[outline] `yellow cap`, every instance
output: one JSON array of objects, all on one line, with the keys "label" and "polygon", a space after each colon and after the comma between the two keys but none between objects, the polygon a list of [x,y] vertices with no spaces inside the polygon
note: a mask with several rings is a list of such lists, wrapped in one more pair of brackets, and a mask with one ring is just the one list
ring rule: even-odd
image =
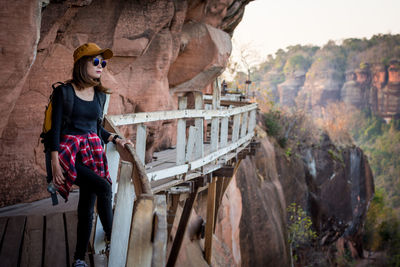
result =
[{"label": "yellow cap", "polygon": [[73,56],[74,58],[74,63],[75,63],[81,58],[84,56],[91,56],[102,55],[104,59],[108,59],[112,57],[113,53],[110,49],[106,48],[107,49],[102,49],[97,45],[94,43],[85,43],[77,48],[74,52]]}]

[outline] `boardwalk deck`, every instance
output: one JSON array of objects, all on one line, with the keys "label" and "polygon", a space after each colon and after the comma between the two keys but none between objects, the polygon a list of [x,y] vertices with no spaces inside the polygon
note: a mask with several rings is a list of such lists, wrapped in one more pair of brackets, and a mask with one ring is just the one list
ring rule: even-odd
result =
[{"label": "boardwalk deck", "polygon": [[[76,211],[69,211],[41,215],[15,216],[11,217],[0,217],[0,266],[5,267],[24,266],[31,267],[64,266],[69,267],[72,263],[74,250],[76,243],[76,235],[77,215]],[[91,255],[86,259],[90,266],[107,266],[100,255]],[[94,262],[99,263],[95,265]]]}]

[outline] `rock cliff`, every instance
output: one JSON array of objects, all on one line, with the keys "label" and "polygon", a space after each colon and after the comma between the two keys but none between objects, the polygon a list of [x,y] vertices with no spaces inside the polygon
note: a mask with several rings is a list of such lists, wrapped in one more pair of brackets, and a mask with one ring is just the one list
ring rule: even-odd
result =
[{"label": "rock cliff", "polygon": [[[42,1],[25,1],[2,3],[0,22],[4,27],[0,34],[0,45],[4,63],[0,67],[0,76],[4,96],[0,101],[0,144],[2,152],[0,156],[1,188],[0,206],[35,200],[47,196],[44,183],[45,172],[42,145],[39,141],[45,106],[52,89],[50,84],[69,79],[72,73],[73,61],[72,54],[75,48],[84,42],[94,42],[103,47],[110,47],[114,52],[114,56],[110,61],[103,76],[103,83],[112,90],[109,114],[177,109],[176,93],[197,90],[203,90],[223,71],[232,48],[230,36],[243,15],[245,5],[251,0],[239,1],[228,0],[132,1],[96,1],[88,0]],[[153,150],[160,147],[168,147],[175,142],[174,137],[175,127],[171,124],[154,123],[148,127],[150,135],[146,159],[150,159]],[[134,129],[125,129],[127,136]]]}]

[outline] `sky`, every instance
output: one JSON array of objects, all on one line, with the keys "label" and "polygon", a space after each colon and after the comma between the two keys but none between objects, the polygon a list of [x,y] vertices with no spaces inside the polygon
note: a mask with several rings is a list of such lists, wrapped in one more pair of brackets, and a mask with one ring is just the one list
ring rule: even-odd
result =
[{"label": "sky", "polygon": [[246,46],[257,53],[257,60],[266,59],[267,54],[273,54],[280,48],[284,49],[289,46],[298,44],[305,45],[309,44],[321,46],[332,40],[338,42],[347,38],[369,38],[376,34],[400,34],[400,0],[256,0],[246,5],[244,16],[234,33],[233,55],[237,55],[240,47]]}]

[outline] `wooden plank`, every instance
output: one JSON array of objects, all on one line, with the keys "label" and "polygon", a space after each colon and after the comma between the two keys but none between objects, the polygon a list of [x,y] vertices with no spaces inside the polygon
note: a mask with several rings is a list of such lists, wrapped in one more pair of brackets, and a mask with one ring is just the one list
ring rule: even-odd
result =
[{"label": "wooden plank", "polygon": [[219,131],[219,118],[214,118],[212,119],[211,132],[211,152],[217,151],[218,149]]},{"label": "wooden plank", "polygon": [[19,254],[22,241],[26,216],[16,216],[14,217],[10,217],[8,221],[3,240],[2,248],[0,254],[0,263],[4,266],[17,266],[19,258]]},{"label": "wooden plank", "polygon": [[137,202],[135,204],[135,212],[132,219],[131,229],[129,242],[128,249],[126,266],[151,266],[153,251],[153,246],[151,240],[153,227],[154,205],[154,197],[151,195],[141,195]]},{"label": "wooden plank", "polygon": [[122,161],[121,164],[121,171],[120,178],[116,200],[112,230],[111,243],[108,266],[125,266],[127,254],[127,250],[131,223],[134,199],[135,199],[135,192],[131,177],[133,173],[133,167],[130,162]]},{"label": "wooden plank", "polygon": [[188,110],[180,110],[160,111],[152,112],[134,113],[118,115],[107,115],[106,117],[113,122],[114,126],[119,126],[126,125],[143,123],[164,120],[182,119],[189,118],[201,118],[206,120],[210,120],[214,117],[224,117],[236,115],[250,110],[257,109],[257,103],[248,105],[229,109],[217,110],[192,109]]},{"label": "wooden plank", "polygon": [[228,138],[228,127],[229,117],[225,117],[221,119],[221,130],[220,143],[220,147],[223,148],[227,146]]},{"label": "wooden plank", "polygon": [[27,217],[25,229],[24,234],[24,238],[21,255],[21,262],[20,267],[42,267],[42,258],[43,240],[44,218],[42,215],[32,215]]},{"label": "wooden plank", "polygon": [[194,192],[190,194],[188,198],[186,199],[185,204],[179,223],[172,246],[169,257],[167,263],[166,267],[172,267],[175,265],[182,243],[184,235],[186,231],[189,220],[193,206],[194,203],[196,199],[198,190],[198,186],[197,188],[196,186]]},{"label": "wooden plank", "polygon": [[185,161],[188,162],[192,160],[193,156],[193,152],[196,139],[197,137],[198,139],[198,128],[194,127],[195,126],[190,126],[189,130],[189,134],[187,147],[186,152],[186,157]]},{"label": "wooden plank", "polygon": [[244,112],[242,115],[242,119],[241,126],[240,136],[241,138],[245,136],[247,131],[248,125],[247,126],[248,116],[248,112]]},{"label": "wooden plank", "polygon": [[46,224],[44,260],[44,266],[67,266],[66,245],[64,224],[63,213],[53,213],[55,214],[50,214],[46,216]]},{"label": "wooden plank", "polygon": [[[195,159],[203,158],[204,154],[204,141],[203,143],[204,137],[204,121],[202,118],[198,118],[196,119],[195,120],[195,126],[198,130],[198,137],[196,138],[195,147]],[[195,109],[200,111],[203,107],[203,98],[202,93],[199,92],[195,92]]]},{"label": "wooden plank", "polygon": [[[176,161],[177,165],[180,165],[184,163],[186,154],[185,152],[186,146],[186,121],[183,119],[179,119],[177,123],[177,138],[176,153],[177,151]],[[182,110],[186,109],[187,103],[187,97],[179,97],[178,107],[181,111]]]},{"label": "wooden plank", "polygon": [[213,177],[208,189],[207,200],[207,216],[205,230],[205,241],[204,245],[205,253],[205,258],[208,264],[211,264],[212,248],[212,243],[214,228],[215,211],[216,189],[216,177]]},{"label": "wooden plank", "polygon": [[232,141],[232,142],[236,142],[239,138],[240,120],[241,114],[238,114],[234,116],[233,123]]},{"label": "wooden plank", "polygon": [[67,231],[67,241],[68,245],[69,257],[70,264],[72,264],[74,260],[74,255],[76,246],[77,238],[77,226],[78,220],[77,211],[69,211],[64,214],[65,218],[65,222]]},{"label": "wooden plank", "polygon": [[146,125],[142,124],[138,124],[137,126],[136,143],[136,152],[140,161],[144,164],[145,162],[146,144],[146,136],[147,138],[146,131]]},{"label": "wooden plank", "polygon": [[151,267],[164,267],[166,263],[166,252],[168,239],[167,222],[167,212],[166,195],[155,195],[155,223],[154,228],[153,249],[152,262]]}]

